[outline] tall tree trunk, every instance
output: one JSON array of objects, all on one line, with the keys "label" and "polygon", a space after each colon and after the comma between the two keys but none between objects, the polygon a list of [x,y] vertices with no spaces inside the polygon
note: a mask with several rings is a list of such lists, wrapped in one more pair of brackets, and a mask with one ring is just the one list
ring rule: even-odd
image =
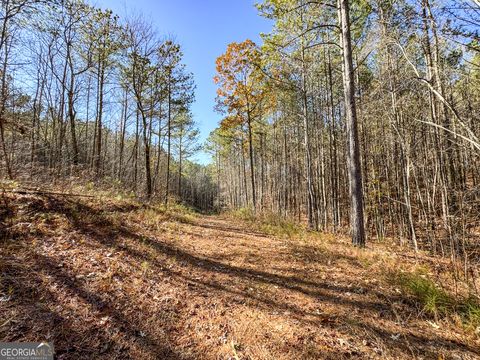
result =
[{"label": "tall tree trunk", "polygon": [[183,157],[182,150],[182,140],[180,137],[179,150],[179,160],[178,179],[178,195],[181,200],[182,198],[182,157]]},{"label": "tall tree trunk", "polygon": [[315,201],[315,194],[313,182],[313,174],[311,154],[310,137],[309,126],[308,109],[307,86],[307,73],[305,55],[305,49],[302,47],[302,87],[301,91],[302,101],[303,134],[303,138],[305,155],[306,187],[307,193],[307,209],[308,227],[311,229],[318,230],[318,225]]},{"label": "tall tree trunk", "polygon": [[248,129],[249,149],[250,171],[251,175],[252,197],[253,209],[254,213],[256,209],[256,195],[255,176],[254,167],[255,169],[254,162],[253,139],[252,125],[252,121],[250,111],[250,109],[247,109],[247,121]]},{"label": "tall tree trunk", "polygon": [[[9,155],[8,155],[5,137],[5,116],[7,96],[7,69],[8,51],[8,47],[6,43],[6,35],[2,35],[2,44],[5,48],[4,49],[4,62],[2,65],[1,93],[0,116],[0,140],[2,143],[2,150],[6,167],[7,173],[10,180],[13,179],[13,173],[11,168]],[[6,33],[6,20],[5,20],[3,33]]]},{"label": "tall tree trunk", "polygon": [[168,203],[169,193],[170,171],[171,149],[171,114],[172,116],[171,108],[171,104],[172,100],[171,95],[171,76],[169,76],[168,79],[168,117],[167,122],[168,120],[167,127],[167,158],[166,181],[166,189],[164,202],[166,206]]},{"label": "tall tree trunk", "polygon": [[76,118],[75,120],[74,97],[74,74],[72,73],[71,75],[69,91],[68,92],[68,112],[70,123],[71,136],[73,155],[73,164],[78,166],[79,158],[79,153],[76,132],[75,124]]},{"label": "tall tree trunk", "polygon": [[143,126],[143,138],[145,150],[145,159],[146,191],[148,199],[152,196],[152,183],[151,172],[150,149],[150,140],[148,134],[148,125],[146,115],[143,111],[141,111]]},{"label": "tall tree trunk", "polygon": [[363,203],[362,177],[360,159],[360,147],[358,137],[358,132],[357,117],[355,99],[355,92],[352,53],[349,10],[349,0],[339,0],[339,20],[341,28],[341,34],[343,54],[343,72],[346,118],[348,145],[348,164],[349,186],[351,209],[351,232],[353,245],[364,247],[365,243],[364,214]]},{"label": "tall tree trunk", "polygon": [[99,93],[98,96],[98,101],[97,122],[96,120],[97,130],[96,148],[95,155],[95,169],[97,176],[100,175],[101,169],[101,162],[102,140],[102,128],[103,106],[103,99],[104,77],[104,67],[101,62],[99,65],[99,85],[98,89]]},{"label": "tall tree trunk", "polygon": [[126,125],[128,114],[128,89],[129,88],[125,87],[125,96],[123,106],[123,113],[121,125],[120,135],[119,156],[118,179],[122,179],[123,163],[124,152],[125,142],[126,129]]}]

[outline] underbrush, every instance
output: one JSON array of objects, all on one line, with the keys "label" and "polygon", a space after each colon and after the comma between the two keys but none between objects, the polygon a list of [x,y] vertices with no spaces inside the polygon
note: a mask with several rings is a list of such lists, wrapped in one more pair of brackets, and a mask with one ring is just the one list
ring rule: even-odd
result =
[{"label": "underbrush", "polygon": [[455,295],[429,278],[423,271],[417,271],[413,272],[398,272],[389,274],[389,280],[396,285],[401,287],[404,292],[410,295],[413,299],[421,308],[421,312],[436,319],[445,318],[458,319],[468,329],[476,332],[480,332],[480,302],[477,296],[471,294],[467,296]]},{"label": "underbrush", "polygon": [[306,233],[306,229],[296,222],[289,219],[270,212],[260,212],[254,213],[251,208],[241,208],[227,212],[227,216],[247,222],[251,224],[260,231],[270,235],[288,238],[295,238],[300,237]]},{"label": "underbrush", "polygon": [[61,185],[48,188],[27,187],[18,182],[1,181],[0,186],[0,202],[4,205],[2,211],[0,209],[0,226],[3,225],[4,231],[0,231],[0,239],[14,236],[50,235],[61,229],[87,224],[95,224],[101,226],[108,224],[117,228],[123,227],[127,218],[131,223],[158,229],[162,223],[170,222],[174,223],[193,224],[197,215],[194,210],[173,200],[167,206],[154,199],[146,203],[127,192],[106,191],[95,187],[94,183],[88,182],[73,185],[67,188]]},{"label": "underbrush", "polygon": [[152,204],[143,208],[142,215],[143,220],[147,222],[168,221],[172,221],[181,223],[186,224],[190,224],[194,223],[196,215],[194,210],[182,204],[174,203],[167,206],[163,205],[156,205]]}]

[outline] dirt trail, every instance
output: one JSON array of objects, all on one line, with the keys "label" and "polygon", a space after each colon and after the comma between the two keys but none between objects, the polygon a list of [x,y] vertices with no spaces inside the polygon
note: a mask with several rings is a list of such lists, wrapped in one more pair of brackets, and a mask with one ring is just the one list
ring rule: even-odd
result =
[{"label": "dirt trail", "polygon": [[246,224],[211,216],[160,215],[147,207],[120,205],[108,202],[88,203],[51,197],[26,196],[10,200],[15,216],[3,222],[9,224],[8,238],[1,246],[0,340],[5,341],[23,341],[48,340],[54,343],[59,359],[410,359],[480,359],[479,340],[438,325],[433,319],[417,318],[418,311],[399,291],[388,284],[381,273],[382,263],[389,264],[400,260],[392,254],[356,250],[340,240],[325,239],[291,240],[277,238],[260,233]]}]

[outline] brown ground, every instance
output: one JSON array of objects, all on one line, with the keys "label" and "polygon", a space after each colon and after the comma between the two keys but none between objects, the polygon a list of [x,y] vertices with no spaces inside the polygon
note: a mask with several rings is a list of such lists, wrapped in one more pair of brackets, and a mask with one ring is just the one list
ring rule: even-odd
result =
[{"label": "brown ground", "polygon": [[47,340],[54,343],[58,359],[381,359],[480,359],[480,345],[478,336],[446,321],[420,316],[418,306],[399,290],[386,281],[385,274],[393,269],[418,265],[418,260],[383,250],[377,245],[364,251],[354,249],[344,240],[317,235],[295,240],[280,239],[257,232],[244,223],[211,216],[194,216],[160,211],[126,201],[121,201],[30,195],[8,195],[0,200],[0,315],[0,341],[34,341]]}]

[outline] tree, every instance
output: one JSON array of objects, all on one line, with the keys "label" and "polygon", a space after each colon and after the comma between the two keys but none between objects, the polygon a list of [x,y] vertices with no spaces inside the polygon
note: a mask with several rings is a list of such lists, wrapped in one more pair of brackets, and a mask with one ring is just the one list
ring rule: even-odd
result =
[{"label": "tree", "polygon": [[200,147],[198,143],[199,131],[197,128],[192,115],[186,111],[182,111],[177,115],[176,124],[176,128],[172,136],[176,139],[175,146],[178,158],[178,189],[177,189],[179,198],[181,199],[183,194],[182,189],[182,175],[183,165],[189,158],[200,150]]},{"label": "tree", "polygon": [[117,53],[123,45],[122,39],[124,34],[118,23],[118,16],[114,15],[111,10],[106,10],[96,9],[88,26],[90,39],[94,45],[92,57],[96,64],[97,88],[97,94],[95,141],[93,163],[97,175],[101,174],[102,138],[104,103],[104,97],[105,77],[110,67],[114,65],[113,55]]},{"label": "tree", "polygon": [[173,122],[175,115],[184,112],[191,104],[194,100],[194,93],[195,87],[192,74],[185,71],[185,66],[182,62],[183,54],[179,45],[171,41],[167,41],[160,50],[160,52],[164,58],[163,65],[163,71],[167,85],[167,105],[168,109],[167,122],[167,159],[164,203],[168,204],[170,192],[170,178],[172,135],[175,125]]},{"label": "tree", "polygon": [[152,126],[150,114],[154,111],[154,107],[159,100],[158,94],[155,89],[150,91],[151,87],[156,85],[157,73],[158,69],[155,63],[158,50],[160,45],[157,40],[155,32],[149,24],[138,20],[130,21],[128,28],[129,48],[129,64],[126,70],[126,75],[130,82],[136,103],[136,109],[142,120],[142,130],[144,150],[144,154],[146,193],[147,197],[151,197],[153,193],[151,163],[151,139],[150,135]]},{"label": "tree", "polygon": [[343,52],[343,71],[345,102],[346,117],[348,144],[348,161],[349,187],[351,206],[351,226],[352,240],[353,244],[361,247],[365,246],[365,236],[364,223],[363,202],[362,179],[360,159],[360,146],[358,138],[357,112],[356,111],[354,73],[353,66],[351,38],[349,0],[339,0],[339,21],[341,29],[341,40]]},{"label": "tree", "polygon": [[232,43],[228,45],[226,53],[219,57],[216,62],[216,68],[217,74],[214,79],[215,83],[219,86],[217,92],[217,109],[221,112],[227,112],[234,115],[223,122],[223,127],[233,126],[246,125],[247,129],[250,166],[250,174],[253,210],[257,208],[255,175],[254,166],[254,155],[253,134],[254,122],[260,118],[262,109],[262,104],[266,95],[266,90],[263,83],[262,74],[258,67],[260,64],[260,52],[255,43],[250,40],[246,40],[241,43]]},{"label": "tree", "polygon": [[14,44],[14,38],[16,34],[16,29],[19,29],[19,24],[16,20],[26,15],[33,10],[40,1],[36,0],[25,0],[17,1],[11,0],[1,1],[0,8],[0,58],[1,60],[0,67],[0,138],[2,151],[8,177],[13,180],[13,172],[9,155],[7,149],[6,138],[5,134],[7,125],[9,125],[5,115],[7,108],[11,78],[9,78],[9,64]]}]

